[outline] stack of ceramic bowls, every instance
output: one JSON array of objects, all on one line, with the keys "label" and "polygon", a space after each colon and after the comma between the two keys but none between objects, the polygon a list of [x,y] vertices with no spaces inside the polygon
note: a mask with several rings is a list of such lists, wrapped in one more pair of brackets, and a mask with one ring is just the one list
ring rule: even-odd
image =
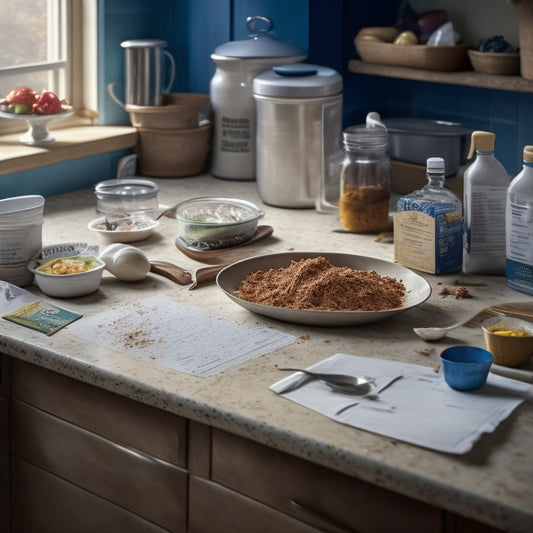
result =
[{"label": "stack of ceramic bowls", "polygon": [[171,93],[163,97],[163,106],[148,106],[126,105],[125,109],[129,114],[132,125],[139,130],[139,170],[142,175],[157,177],[174,177],[191,176],[201,173],[206,165],[211,135],[211,112],[210,99],[208,95],[185,93]]},{"label": "stack of ceramic bowls", "polygon": [[33,280],[33,274],[27,268],[31,258],[42,249],[42,228],[45,198],[39,195],[29,195],[9,198],[0,200],[0,280],[6,281],[19,287],[23,287],[31,284]]}]

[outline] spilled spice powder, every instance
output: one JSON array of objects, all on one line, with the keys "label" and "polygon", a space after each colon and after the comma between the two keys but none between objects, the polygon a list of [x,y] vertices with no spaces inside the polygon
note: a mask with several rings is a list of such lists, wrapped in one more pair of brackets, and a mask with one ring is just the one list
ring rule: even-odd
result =
[{"label": "spilled spice powder", "polygon": [[397,308],[402,305],[405,294],[405,285],[394,278],[380,275],[373,271],[356,270],[349,267],[334,266],[323,256],[292,261],[289,267],[253,272],[247,275],[238,286],[235,292],[235,296],[251,302],[272,306],[304,310],[349,311],[379,311]]}]

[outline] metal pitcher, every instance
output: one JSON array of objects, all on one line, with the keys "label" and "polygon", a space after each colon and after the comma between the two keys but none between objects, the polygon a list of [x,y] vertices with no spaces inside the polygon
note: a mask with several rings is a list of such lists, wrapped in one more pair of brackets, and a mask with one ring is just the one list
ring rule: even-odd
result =
[{"label": "metal pitcher", "polygon": [[[128,40],[120,43],[125,52],[125,104],[140,106],[161,106],[163,94],[169,92],[175,76],[175,62],[173,56],[164,49],[167,45],[165,41],[157,39],[140,39],[136,40]],[[165,55],[170,63],[169,82],[164,86],[165,70],[163,63]],[[113,83],[108,86],[109,94],[118,105],[125,107],[123,103],[113,94]]]}]

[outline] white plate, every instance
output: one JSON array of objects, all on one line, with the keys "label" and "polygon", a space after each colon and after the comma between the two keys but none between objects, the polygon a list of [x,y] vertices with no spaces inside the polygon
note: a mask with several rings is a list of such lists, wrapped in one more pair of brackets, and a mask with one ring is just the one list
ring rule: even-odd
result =
[{"label": "white plate", "polygon": [[147,226],[140,229],[135,229],[126,231],[114,230],[105,230],[105,216],[92,220],[88,225],[89,230],[97,232],[109,243],[124,243],[140,241],[151,236],[155,229],[159,225],[159,221],[153,221]]},{"label": "white plate", "polygon": [[[294,323],[321,326],[341,326],[367,324],[384,320],[419,305],[428,299],[431,293],[431,286],[423,277],[407,268],[390,262],[369,257],[343,253],[303,252],[287,252],[252,257],[232,264],[223,269],[217,276],[217,284],[221,290],[235,302],[251,312],[272,318]],[[402,282],[406,288],[406,295],[404,303],[401,307],[382,311],[328,311],[300,310],[271,306],[250,302],[236,297],[234,293],[238,284],[252,271],[274,269],[290,266],[291,261],[306,258],[313,258],[322,256],[336,266],[344,266],[360,270],[374,270],[380,275],[393,277]]]}]

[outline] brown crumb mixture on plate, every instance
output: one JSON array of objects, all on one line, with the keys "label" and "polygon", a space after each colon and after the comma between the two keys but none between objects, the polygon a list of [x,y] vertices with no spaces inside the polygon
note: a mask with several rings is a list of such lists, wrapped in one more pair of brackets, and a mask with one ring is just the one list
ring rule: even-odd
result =
[{"label": "brown crumb mixture on plate", "polygon": [[265,305],[303,310],[348,311],[378,311],[398,308],[403,304],[406,286],[395,278],[380,275],[374,271],[355,270],[349,267],[335,266],[322,256],[292,261],[289,267],[252,272],[243,279],[235,291],[235,296],[248,301]]}]

